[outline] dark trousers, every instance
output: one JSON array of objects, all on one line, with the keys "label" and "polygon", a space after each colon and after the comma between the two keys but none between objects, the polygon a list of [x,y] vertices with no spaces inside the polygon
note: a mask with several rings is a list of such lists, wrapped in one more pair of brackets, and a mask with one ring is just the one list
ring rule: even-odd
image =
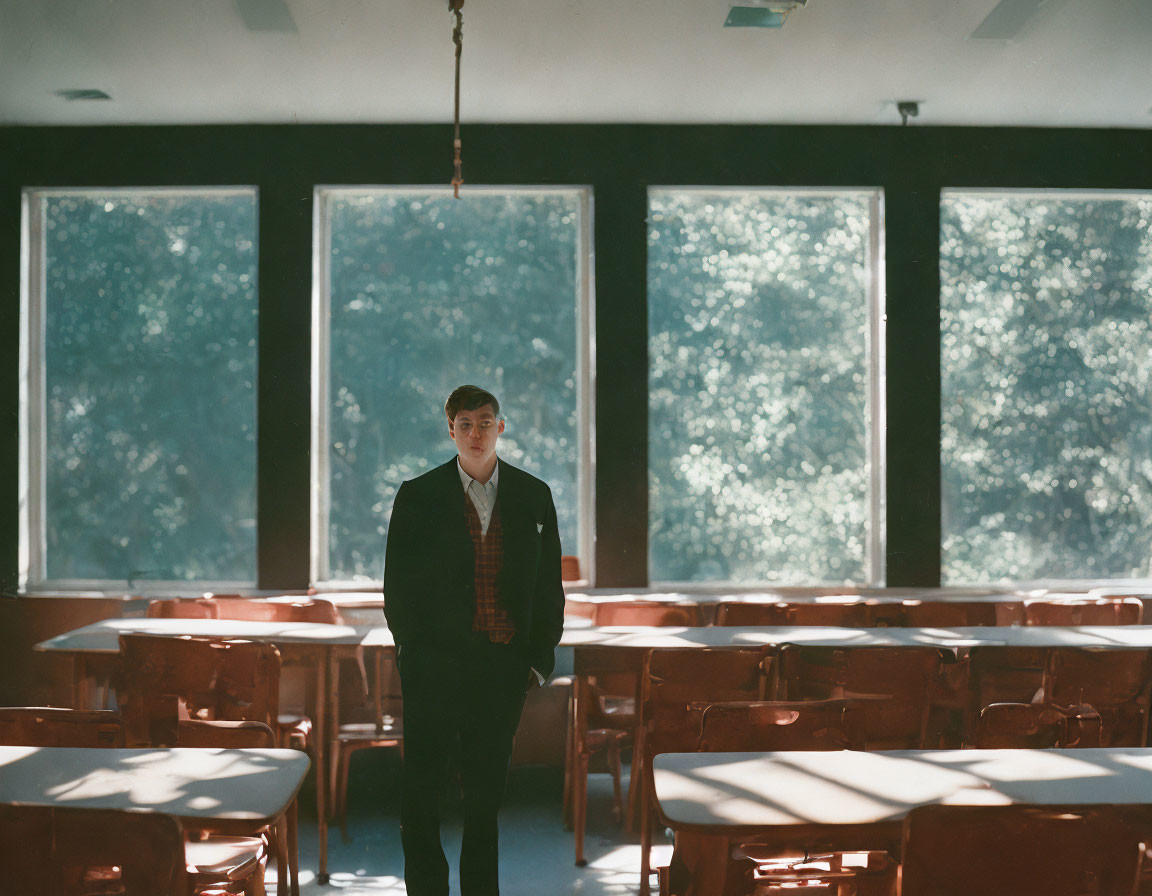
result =
[{"label": "dark trousers", "polygon": [[405,740],[401,808],[401,830],[405,864],[405,883],[409,896],[448,896],[449,869],[440,840],[440,800],[454,741],[458,740],[463,801],[463,834],[460,864],[461,896],[498,896],[498,814],[504,790],[510,756],[529,681],[530,666],[511,646],[491,643],[485,635],[476,634],[456,645],[402,647],[399,660],[402,689]]}]

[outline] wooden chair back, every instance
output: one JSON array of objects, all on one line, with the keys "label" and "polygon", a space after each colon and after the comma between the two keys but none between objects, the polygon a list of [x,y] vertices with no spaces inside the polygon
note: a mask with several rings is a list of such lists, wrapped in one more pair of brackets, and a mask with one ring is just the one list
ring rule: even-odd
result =
[{"label": "wooden chair back", "polygon": [[787,607],[785,624],[799,626],[825,626],[868,627],[868,605],[863,601],[841,602],[788,602]]},{"label": "wooden chair back", "polygon": [[1060,705],[1089,704],[1100,714],[1102,721],[1101,746],[1144,746],[1147,742],[1150,696],[1152,689],[1152,651],[1139,649],[1085,648],[1056,648],[1051,651],[1046,694],[1049,701]]},{"label": "wooden chair back", "polygon": [[217,618],[234,620],[272,622],[336,624],[341,620],[334,604],[321,598],[305,598],[289,601],[277,601],[232,597],[216,597],[211,599],[216,609]]},{"label": "wooden chair back", "polygon": [[1050,648],[993,647],[975,647],[968,652],[969,693],[972,720],[977,716],[983,707],[996,703],[1029,703],[1044,699],[1045,678],[1049,660]]},{"label": "wooden chair back", "polygon": [[903,828],[901,896],[969,896],[974,893],[1002,893],[1017,896],[1119,896],[1136,892],[1145,832],[1127,820],[1115,807],[927,806],[910,811]]},{"label": "wooden chair back", "polygon": [[120,636],[121,668],[118,692],[127,745],[175,745],[179,738],[177,723],[180,718],[262,722],[271,728],[277,724],[279,693],[280,654],[274,645],[235,640],[126,634]]},{"label": "wooden chair back", "polygon": [[928,733],[934,698],[943,690],[944,653],[935,647],[864,647],[842,648],[787,645],[778,652],[776,698],[790,700],[823,700],[841,698],[857,698],[858,702],[848,713],[854,738],[862,739],[868,749],[909,749],[937,745],[939,732]]},{"label": "wooden chair back", "polygon": [[764,700],[771,663],[769,649],[761,647],[744,648],[665,648],[652,650],[647,656],[642,681],[642,715],[646,751],[649,757],[661,752],[693,752],[699,740],[703,708],[711,703]]},{"label": "wooden chair back", "polygon": [[971,746],[982,749],[1007,749],[1026,748],[1035,749],[1089,747],[1099,747],[1101,742],[1101,716],[1090,705],[1062,706],[1050,703],[998,703],[983,707],[979,717]]},{"label": "wooden chair back", "polygon": [[179,822],[173,817],[157,813],[0,805],[0,860],[4,868],[4,892],[43,894],[47,896],[92,896],[96,894],[161,894],[183,896],[191,891],[185,864],[184,836]]},{"label": "wooden chair back", "polygon": [[1043,626],[1126,625],[1139,625],[1142,619],[1143,603],[1136,597],[1104,597],[1080,600],[1030,599],[1024,602],[1025,624]]},{"label": "wooden chair back", "polygon": [[901,606],[901,614],[904,625],[908,627],[947,628],[973,626],[994,626],[998,625],[997,605],[990,601],[934,601],[904,600]]},{"label": "wooden chair back", "polygon": [[124,747],[124,732],[119,715],[113,710],[83,710],[53,707],[0,707],[0,745],[48,747]]},{"label": "wooden chair back", "polygon": [[653,601],[610,601],[596,604],[593,617],[594,624],[598,626],[662,626],[695,627],[703,625],[702,608],[696,604],[681,604]]},{"label": "wooden chair back", "polygon": [[185,598],[152,600],[147,607],[146,614],[148,618],[185,618],[208,619],[218,618],[214,600],[205,598],[189,599]]},{"label": "wooden chair back", "polygon": [[855,749],[845,726],[845,709],[849,702],[844,700],[822,701],[781,702],[751,701],[691,704],[689,711],[700,718],[700,730],[696,752],[722,752]]},{"label": "wooden chair back", "polygon": [[183,719],[178,722],[177,735],[177,745],[181,747],[205,747],[227,749],[274,748],[278,746],[276,735],[272,728],[262,722],[250,721],[203,720]]},{"label": "wooden chair back", "polygon": [[864,601],[865,626],[877,628],[888,627],[901,627],[906,624],[904,619],[901,604],[896,602],[870,599]]},{"label": "wooden chair back", "polygon": [[595,602],[578,598],[568,595],[565,600],[564,615],[570,617],[584,618],[590,620],[594,620],[595,610],[597,604]]},{"label": "wooden chair back", "polygon": [[645,655],[641,680],[641,711],[631,774],[641,783],[638,791],[641,840],[641,880],[646,882],[650,864],[652,794],[654,790],[652,758],[661,752],[694,752],[699,742],[704,709],[709,704],[718,702],[764,700],[771,659],[770,647],[744,648],[655,648]]},{"label": "wooden chair back", "polygon": [[561,558],[561,577],[562,581],[577,581],[581,579],[580,570],[579,557],[572,555],[563,555]]},{"label": "wooden chair back", "polygon": [[794,700],[862,697],[873,698],[880,696],[898,699],[921,699],[927,697],[938,678],[944,661],[944,653],[932,646],[834,647],[799,645],[784,645],[779,652],[777,670],[778,695],[781,699]]},{"label": "wooden chair back", "polygon": [[780,601],[765,602],[721,601],[715,606],[714,624],[718,626],[783,626],[789,624],[787,614],[788,604]]}]

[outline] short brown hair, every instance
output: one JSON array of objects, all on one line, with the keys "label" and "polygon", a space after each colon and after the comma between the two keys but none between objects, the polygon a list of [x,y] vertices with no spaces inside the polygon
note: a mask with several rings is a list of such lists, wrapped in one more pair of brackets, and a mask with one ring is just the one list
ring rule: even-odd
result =
[{"label": "short brown hair", "polygon": [[445,404],[444,409],[449,422],[454,422],[455,418],[460,411],[473,411],[490,404],[496,417],[500,419],[500,406],[496,397],[486,390],[473,385],[463,385],[456,388],[451,394]]}]

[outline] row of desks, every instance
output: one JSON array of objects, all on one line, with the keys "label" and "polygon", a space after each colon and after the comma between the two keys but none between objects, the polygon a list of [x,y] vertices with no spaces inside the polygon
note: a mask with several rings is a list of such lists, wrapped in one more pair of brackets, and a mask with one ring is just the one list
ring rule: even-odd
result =
[{"label": "row of desks", "polygon": [[184,635],[228,639],[242,639],[275,644],[287,660],[310,667],[313,671],[314,689],[312,700],[317,741],[315,751],[317,816],[319,840],[318,880],[323,884],[328,882],[327,860],[328,776],[330,728],[337,699],[334,664],[343,658],[360,658],[367,649],[391,649],[394,645],[390,632],[383,627],[206,619],[120,618],[102,620],[35,645],[37,650],[71,656],[73,661],[73,706],[87,707],[92,702],[87,690],[90,679],[109,680],[119,649],[120,634],[140,633],[176,637]]},{"label": "row of desks", "polygon": [[[560,646],[573,649],[594,648],[640,655],[648,649],[668,647],[706,647],[802,644],[821,646],[932,646],[955,649],[983,646],[1035,647],[1152,648],[1152,626],[1092,627],[1068,628],[1055,627],[967,628],[940,629],[890,628],[868,629],[808,627],[593,628],[587,619],[568,619]],[[137,632],[170,636],[187,635],[247,639],[275,643],[288,657],[313,665],[316,671],[314,701],[319,745],[316,752],[317,782],[327,782],[329,727],[337,697],[333,663],[344,657],[360,657],[364,651],[389,651],[395,646],[392,635],[384,625],[328,625],[201,619],[117,618],[101,621],[40,643],[38,649],[74,657],[77,706],[85,705],[83,689],[89,673],[118,654],[120,634]],[[327,823],[326,786],[316,787],[320,846],[320,881],[327,881]]]},{"label": "row of desks", "polygon": [[[661,820],[677,833],[678,855],[691,873],[691,895],[723,892],[731,844],[744,838],[788,848],[808,842],[835,843],[837,848],[900,850],[902,821],[914,808],[930,805],[981,806],[1152,806],[1152,748],[1110,748],[1066,750],[960,750],[869,752],[702,753],[657,755],[653,767],[656,804]],[[691,838],[692,849],[680,851],[682,838]]]},{"label": "row of desks", "polygon": [[[259,828],[277,823],[287,816],[289,837],[296,837],[295,799],[309,766],[309,758],[298,750],[256,749],[153,748],[133,749],[0,746],[0,804],[12,806],[155,813],[176,817],[186,831],[247,835]],[[278,871],[280,883],[298,894],[297,879],[282,864]],[[286,843],[290,855],[296,856],[296,842]]]},{"label": "row of desks", "polygon": [[[931,646],[954,649],[988,646],[1023,647],[1152,648],[1152,625],[1059,627],[1051,626],[925,628],[863,628],[807,626],[719,627],[594,627],[585,619],[567,619],[560,647],[596,646],[638,650],[671,647],[757,646],[790,644],[820,646]],[[189,635],[260,640],[291,648],[392,649],[395,643],[387,626],[357,626],[201,619],[119,618],[103,620],[37,644],[38,650],[77,655],[117,654],[119,634],[136,632],[172,636]]]},{"label": "row of desks", "polygon": [[277,749],[138,748],[130,749],[0,746],[0,804],[157,812],[177,817],[186,829],[227,830],[231,822],[240,834],[280,819],[293,801],[308,769],[310,759],[300,751]]}]

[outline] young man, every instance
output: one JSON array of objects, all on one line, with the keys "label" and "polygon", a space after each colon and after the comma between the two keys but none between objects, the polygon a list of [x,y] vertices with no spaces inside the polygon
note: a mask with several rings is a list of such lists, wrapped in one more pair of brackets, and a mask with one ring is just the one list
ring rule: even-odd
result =
[{"label": "young man", "polygon": [[453,460],[403,484],[396,495],[388,531],[384,577],[385,616],[396,641],[402,688],[405,744],[400,818],[408,896],[447,896],[449,871],[440,841],[439,800],[453,741],[459,738],[464,817],[460,872],[462,896],[498,896],[497,819],[511,751],[527,688],[552,673],[555,648],[562,634],[564,598],[560,570],[561,549],[552,495],[547,484],[498,458],[496,445],[505,425],[497,399],[489,392],[471,385],[456,388],[445,404],[449,435],[458,450]]}]

